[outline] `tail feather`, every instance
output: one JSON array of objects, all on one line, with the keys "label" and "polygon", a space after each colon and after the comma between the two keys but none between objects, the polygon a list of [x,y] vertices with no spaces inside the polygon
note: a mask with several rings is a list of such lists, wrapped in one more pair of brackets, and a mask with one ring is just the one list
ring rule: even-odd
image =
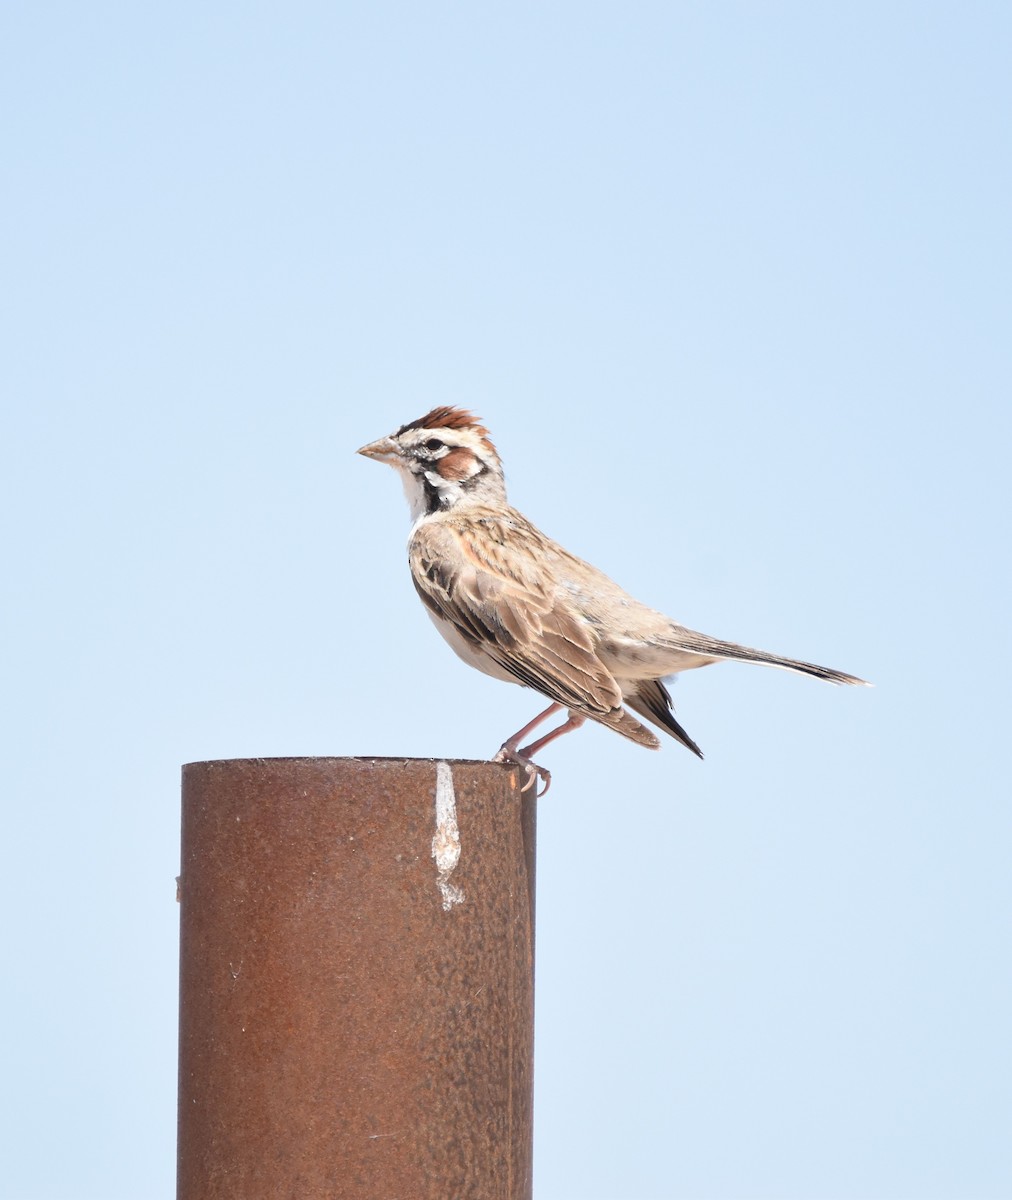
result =
[{"label": "tail feather", "polygon": [[601,723],[641,745],[651,749],[659,749],[661,743],[654,734],[623,708],[618,707],[606,713],[592,712],[586,709],[576,709],[575,711]]},{"label": "tail feather", "polygon": [[704,756],[700,749],[674,717],[670,693],[660,679],[641,683],[634,694],[625,696],[625,702],[629,707],[668,732],[702,760]]},{"label": "tail feather", "polygon": [[677,639],[677,648],[712,659],[724,659],[768,665],[810,676],[839,685],[872,686],[868,681],[835,669],[803,661],[772,654],[768,652],[734,643],[723,641],[685,628]]}]

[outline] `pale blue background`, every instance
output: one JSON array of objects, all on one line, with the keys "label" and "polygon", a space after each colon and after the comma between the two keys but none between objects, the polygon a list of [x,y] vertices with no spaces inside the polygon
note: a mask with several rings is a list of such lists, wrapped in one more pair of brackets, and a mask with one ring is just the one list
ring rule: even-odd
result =
[{"label": "pale blue background", "polygon": [[440,402],[473,406],[492,427],[518,508],[647,601],[707,631],[868,675],[876,691],[842,691],[771,671],[723,665],[685,677],[675,689],[680,718],[708,755],[702,764],[672,742],[652,755],[600,728],[585,728],[544,755],[556,782],[540,810],[537,1101],[538,1200],[968,1199],[1012,1196],[1008,584],[1012,10],[1006,3],[66,4],[8,2],[0,13],[5,554],[3,1129],[0,1194],[12,1200],[168,1200],[173,1187],[179,764],[195,758],[294,754],[484,756],[534,712],[541,699],[470,672],[442,645],[413,594],[403,558],[408,516],[396,477],[352,451]]}]

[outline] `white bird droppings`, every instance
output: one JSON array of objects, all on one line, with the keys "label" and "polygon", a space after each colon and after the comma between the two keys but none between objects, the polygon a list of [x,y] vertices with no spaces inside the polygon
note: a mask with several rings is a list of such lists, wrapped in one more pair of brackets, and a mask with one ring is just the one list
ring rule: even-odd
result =
[{"label": "white bird droppings", "polygon": [[436,766],[435,811],[435,831],[432,843],[432,855],[437,865],[437,884],[441,892],[443,909],[448,912],[456,904],[462,903],[465,898],[463,891],[448,881],[458,863],[461,851],[459,830],[456,815],[456,805],[452,771],[447,761],[439,761]]}]

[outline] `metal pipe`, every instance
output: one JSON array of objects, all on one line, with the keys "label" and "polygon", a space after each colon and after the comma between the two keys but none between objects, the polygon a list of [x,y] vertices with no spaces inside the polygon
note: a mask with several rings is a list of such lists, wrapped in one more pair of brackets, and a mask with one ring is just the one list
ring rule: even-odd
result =
[{"label": "metal pipe", "polygon": [[535,802],[518,769],[488,762],[389,759],[297,758],[200,762],[183,768],[178,1200],[336,1200],[527,1200],[531,1197]]}]

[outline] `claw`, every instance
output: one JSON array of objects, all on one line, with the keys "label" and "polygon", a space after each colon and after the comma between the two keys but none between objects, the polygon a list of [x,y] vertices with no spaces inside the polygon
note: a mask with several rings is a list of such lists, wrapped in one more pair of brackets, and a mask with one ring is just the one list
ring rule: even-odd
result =
[{"label": "claw", "polygon": [[546,769],[534,763],[520,752],[512,748],[508,744],[504,744],[493,758],[493,762],[506,763],[520,767],[527,773],[527,780],[521,788],[521,793],[526,793],[540,779],[545,784],[541,791],[534,792],[537,799],[543,797],[549,789],[551,782],[551,773]]},{"label": "claw", "polygon": [[544,787],[539,791],[535,790],[535,797],[539,799],[543,797],[549,789],[551,784],[551,773],[546,769],[531,762],[526,763],[529,777],[527,782],[521,790],[523,792],[527,791],[531,786],[535,784],[537,779],[543,780]]},{"label": "claw", "polygon": [[556,701],[504,743],[492,761],[522,766],[528,774],[527,781],[521,790],[525,793],[539,777],[544,783],[543,789],[535,794],[539,799],[549,791],[551,779],[550,772],[533,762],[531,756],[563,734],[582,725],[585,719],[583,715],[571,709],[566,722],[541,738],[522,748],[518,748],[520,742],[538,725],[563,706]]}]

